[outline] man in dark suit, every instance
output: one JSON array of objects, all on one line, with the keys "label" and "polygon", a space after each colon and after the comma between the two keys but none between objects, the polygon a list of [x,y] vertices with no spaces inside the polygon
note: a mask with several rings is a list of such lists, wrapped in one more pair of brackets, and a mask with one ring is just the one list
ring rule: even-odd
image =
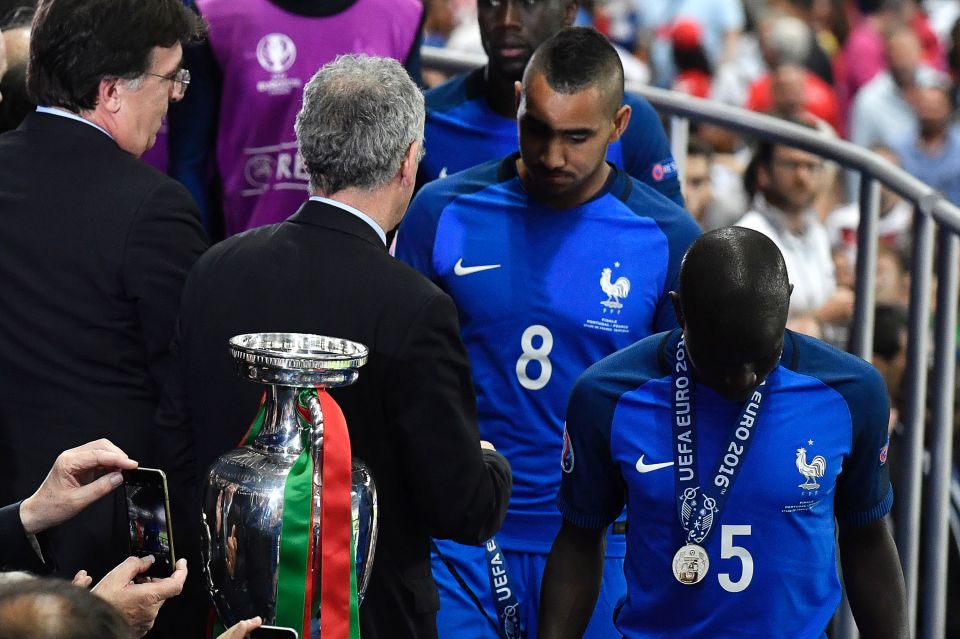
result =
[{"label": "man in dark suit", "polygon": [[[29,496],[61,451],[104,436],[147,466],[152,464],[150,440],[154,417],[169,366],[169,346],[183,282],[206,243],[194,205],[183,187],[137,160],[152,145],[169,102],[181,98],[188,79],[180,68],[181,43],[199,35],[203,25],[179,0],[43,0],[32,24],[28,88],[40,107],[19,128],[0,137],[0,357],[0,448],[5,454],[0,469],[0,505]],[[126,510],[121,497],[113,494],[50,533],[60,569],[68,576],[85,567],[96,580],[127,556]]]},{"label": "man in dark suit", "polygon": [[[183,381],[181,397],[172,383],[161,412],[169,439],[183,441],[184,450],[171,450],[173,488],[182,498],[190,483],[201,483],[209,464],[240,441],[256,411],[263,387],[238,378],[227,340],[236,334],[285,331],[323,334],[366,344],[371,354],[355,385],[331,391],[345,413],[354,455],[368,463],[378,489],[380,525],[372,576],[360,613],[363,639],[436,637],[437,592],[429,562],[429,536],[479,544],[499,530],[512,486],[507,460],[479,440],[475,399],[466,352],[460,340],[457,312],[451,299],[432,283],[388,254],[385,233],[398,225],[411,196],[422,149],[424,114],[423,97],[396,60],[345,56],[321,69],[307,85],[295,132],[314,195],[286,222],[249,231],[216,245],[198,262],[185,287],[175,351]],[[198,536],[179,527],[178,545]],[[195,522],[200,507],[193,497],[188,518]],[[183,462],[196,455],[193,469]]]}]

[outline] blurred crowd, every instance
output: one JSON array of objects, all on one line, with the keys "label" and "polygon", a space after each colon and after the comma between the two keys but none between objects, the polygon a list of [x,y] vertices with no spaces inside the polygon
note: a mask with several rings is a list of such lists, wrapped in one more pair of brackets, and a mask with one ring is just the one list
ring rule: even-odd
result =
[{"label": "blurred crowd", "polygon": [[[580,0],[574,23],[593,26],[608,37],[620,55],[627,81],[672,89],[692,96],[783,118],[824,136],[846,140],[875,152],[960,204],[960,130],[956,121],[960,64],[960,3],[955,0]],[[301,105],[302,87],[316,70],[342,53],[359,52],[396,58],[425,90],[456,79],[421,64],[421,46],[489,54],[475,0],[397,0],[393,19],[371,21],[363,36],[345,30],[341,38],[298,38],[307,20],[337,14],[354,3],[271,0],[260,20],[278,20],[275,31],[264,37],[230,31],[229,2],[183,0],[211,24],[207,40],[184,48],[184,66],[191,72],[190,89],[172,106],[155,144],[142,159],[181,182],[193,197],[211,242],[286,218],[308,194],[308,172],[297,152],[293,124]],[[684,206],[704,231],[737,224],[769,235],[784,254],[793,288],[788,327],[846,348],[853,318],[860,194],[857,176],[806,151],[743,137],[717,126],[692,122],[687,154],[679,175]],[[889,188],[881,188],[873,364],[883,373],[892,399],[891,433],[901,433],[913,207]],[[25,88],[33,1],[0,0],[0,133],[13,129],[35,108]],[[498,115],[513,118],[512,77],[502,92],[487,87],[489,104]],[[534,5],[538,0],[479,0],[487,4],[508,3]],[[254,72],[269,74],[269,80],[240,83]],[[428,95],[427,163],[432,154]],[[446,177],[447,165],[434,177]]]}]

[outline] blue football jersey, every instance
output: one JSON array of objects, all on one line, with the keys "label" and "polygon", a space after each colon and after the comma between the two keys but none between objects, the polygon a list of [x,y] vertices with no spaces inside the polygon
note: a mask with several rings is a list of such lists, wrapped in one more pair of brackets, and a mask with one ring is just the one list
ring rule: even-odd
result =
[{"label": "blue football jersey", "polygon": [[[425,156],[419,167],[418,181],[422,184],[507,155],[518,150],[518,131],[516,119],[500,116],[490,108],[483,94],[483,68],[456,77],[426,93]],[[622,137],[608,148],[607,159],[634,177],[657,190],[683,207],[683,203],[676,164],[672,156],[669,143],[656,112],[643,97],[627,93],[624,102],[632,107],[631,119]]]},{"label": "blue football jersey", "polygon": [[[704,544],[710,567],[702,582],[687,586],[674,579],[672,558],[686,541],[678,516],[672,432],[672,367],[680,330],[649,337],[599,362],[579,378],[568,406],[566,435],[573,461],[566,467],[557,503],[565,518],[582,527],[602,528],[619,515],[626,502],[628,517],[626,562],[627,598],[616,625],[626,639],[661,637],[821,637],[840,600],[833,518],[859,526],[877,520],[890,511],[893,497],[886,462],[888,404],[886,390],[878,372],[863,361],[812,338],[787,331],[782,359],[765,384],[763,403],[747,454],[740,459],[740,472]],[[696,386],[694,398],[699,482],[709,481],[728,447],[742,405],[725,400],[708,387]]]},{"label": "blue football jersey", "polygon": [[[459,309],[462,337],[469,354],[478,403],[481,436],[493,443],[513,467],[513,490],[507,520],[497,538],[505,549],[547,553],[561,521],[554,501],[559,484],[564,410],[575,379],[591,364],[642,337],[677,324],[667,293],[675,288],[682,254],[701,231],[682,208],[616,168],[601,193],[585,204],[571,209],[552,209],[531,199],[519,182],[515,154],[502,161],[493,161],[427,185],[415,198],[398,233],[396,255],[420,271],[451,295]],[[619,548],[610,547],[612,555],[623,552],[621,535]]]}]

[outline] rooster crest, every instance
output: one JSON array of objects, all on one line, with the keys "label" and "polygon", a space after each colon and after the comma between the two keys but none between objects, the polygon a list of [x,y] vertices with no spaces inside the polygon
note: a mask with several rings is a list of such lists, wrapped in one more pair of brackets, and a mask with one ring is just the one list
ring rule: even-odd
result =
[{"label": "rooster crest", "polygon": [[806,481],[797,487],[807,490],[815,490],[820,488],[820,484],[816,481],[818,477],[823,477],[826,469],[826,461],[824,457],[819,455],[815,456],[808,465],[806,458],[807,450],[801,447],[796,452],[796,466],[801,475],[805,477]]},{"label": "rooster crest", "polygon": [[630,280],[622,276],[615,281],[611,282],[612,272],[611,268],[604,268],[601,273],[600,286],[603,292],[607,295],[607,299],[600,303],[607,308],[619,309],[623,307],[619,299],[628,297],[630,289]]}]

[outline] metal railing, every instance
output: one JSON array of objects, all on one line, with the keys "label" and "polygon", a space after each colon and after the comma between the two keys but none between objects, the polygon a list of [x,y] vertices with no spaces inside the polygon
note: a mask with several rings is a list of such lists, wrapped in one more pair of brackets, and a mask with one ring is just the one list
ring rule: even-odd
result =
[{"label": "metal railing", "polygon": [[[905,401],[904,483],[896,496],[899,508],[895,534],[906,584],[912,637],[943,639],[946,627],[946,569],[948,557],[957,313],[960,255],[960,209],[931,187],[876,154],[861,147],[784,120],[650,86],[628,83],[627,90],[645,97],[657,110],[670,116],[671,147],[682,175],[690,121],[706,122],[752,137],[792,146],[824,157],[860,174],[859,222],[854,319],[849,350],[869,362],[872,354],[880,189],[882,183],[915,206],[913,223]],[[936,252],[937,290],[929,430],[930,471],[926,486],[927,508],[921,510],[928,381],[927,369],[930,340],[929,320],[933,272],[935,231],[939,231]],[[422,56],[424,67],[454,73],[482,66],[486,57],[424,46]],[[848,612],[836,635],[844,639],[857,635]],[[924,599],[918,602],[919,581],[922,574]],[[925,549],[923,565],[919,565],[921,540]]]}]

